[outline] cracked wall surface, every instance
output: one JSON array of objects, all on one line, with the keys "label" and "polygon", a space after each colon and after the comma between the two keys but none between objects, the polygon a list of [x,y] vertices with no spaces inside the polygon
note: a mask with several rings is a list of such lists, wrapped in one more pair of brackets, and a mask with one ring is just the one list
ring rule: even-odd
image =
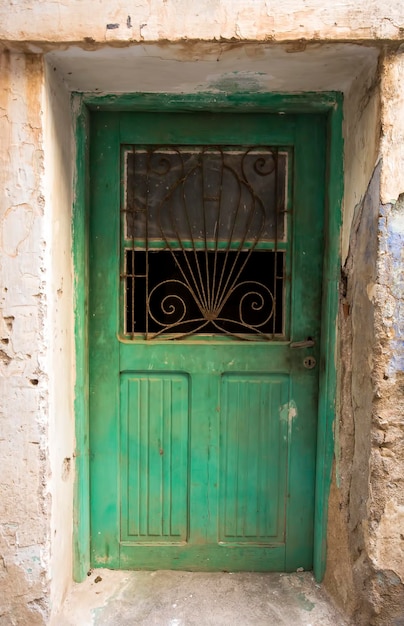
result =
[{"label": "cracked wall surface", "polygon": [[71,239],[72,175],[73,159],[69,94],[50,76],[45,90],[45,64],[41,56],[4,53],[0,57],[0,175],[1,179],[0,232],[0,495],[0,624],[46,624],[52,607],[60,603],[72,576],[72,507],[74,434],[73,389],[74,374]]},{"label": "cracked wall surface", "polygon": [[330,501],[330,510],[328,564],[325,583],[338,601],[354,618],[355,624],[364,625],[401,624],[404,616],[404,322],[404,199],[402,192],[404,181],[404,100],[401,87],[404,76],[404,57],[387,55],[381,67],[381,129],[380,158],[364,198],[356,208],[350,238],[348,255],[342,271],[340,325],[340,386],[338,420],[336,427],[336,465]]},{"label": "cracked wall surface", "polygon": [[346,0],[336,3],[317,0],[287,0],[277,4],[266,0],[205,0],[196,6],[187,0],[142,0],[133,5],[117,0],[97,3],[98,10],[94,11],[94,3],[89,0],[43,0],[34,3],[30,0],[18,0],[18,12],[15,1],[7,0],[0,7],[0,19],[4,39],[9,41],[56,42],[68,42],[85,41],[90,44],[98,42],[119,42],[194,39],[215,40],[268,40],[277,41],[306,39],[323,40],[341,40],[386,39],[399,40],[403,37],[404,19],[401,0]]},{"label": "cracked wall surface", "polygon": [[374,397],[372,413],[369,468],[370,472],[369,498],[367,502],[367,519],[365,523],[366,543],[372,571],[369,583],[369,600],[375,615],[373,624],[400,624],[404,617],[404,371],[404,96],[402,87],[404,79],[404,55],[394,57],[388,55],[383,63],[381,79],[382,99],[382,134],[381,147],[382,169],[378,232],[377,283],[368,287],[369,297],[374,303],[375,310],[373,366],[372,377]]},{"label": "cracked wall surface", "polygon": [[0,454],[1,462],[0,485],[0,624],[42,624],[49,603],[49,547],[48,520],[50,504],[46,480],[49,474],[48,445],[48,385],[44,325],[47,312],[45,289],[46,272],[44,224],[44,195],[43,182],[44,160],[41,104],[43,77],[43,63],[41,57],[4,54],[0,56],[1,81],[0,86],[0,184],[1,194],[0,217],[1,281],[0,291],[0,394],[1,402],[0,425]]},{"label": "cracked wall surface", "polygon": [[377,281],[373,296],[375,304],[375,343],[373,376],[375,393],[372,417],[370,468],[370,488],[367,529],[369,556],[374,573],[371,582],[370,598],[376,615],[375,624],[389,623],[400,624],[404,617],[404,380],[404,90],[404,54],[397,56],[387,55],[382,68],[381,85],[383,96],[381,153],[383,161],[381,185],[381,203],[379,215],[379,247],[377,261]]}]

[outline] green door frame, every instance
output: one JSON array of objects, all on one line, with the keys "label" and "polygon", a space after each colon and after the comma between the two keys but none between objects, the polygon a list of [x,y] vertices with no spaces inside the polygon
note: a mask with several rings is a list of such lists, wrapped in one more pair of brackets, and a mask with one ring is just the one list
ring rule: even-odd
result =
[{"label": "green door frame", "polygon": [[119,95],[73,94],[72,99],[76,138],[76,167],[72,229],[74,274],[75,344],[76,368],[75,400],[76,450],[73,545],[74,549],[74,579],[79,582],[85,579],[90,565],[89,416],[88,387],[88,329],[87,290],[89,269],[88,248],[89,117],[92,109],[118,111],[243,111],[276,113],[280,115],[288,113],[322,113],[327,117],[328,129],[325,234],[325,249],[323,271],[322,323],[318,418],[314,553],[314,574],[317,581],[321,581],[325,573],[328,502],[331,480],[334,446],[333,428],[336,406],[336,356],[338,293],[340,270],[340,247],[341,211],[343,196],[343,181],[342,94],[337,92],[296,94],[250,93],[228,94],[199,93],[190,95],[176,94],[127,94]]}]

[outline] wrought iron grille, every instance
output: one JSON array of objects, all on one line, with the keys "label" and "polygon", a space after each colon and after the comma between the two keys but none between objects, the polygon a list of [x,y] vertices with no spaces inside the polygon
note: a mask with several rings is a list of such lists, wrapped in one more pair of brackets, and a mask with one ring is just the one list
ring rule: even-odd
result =
[{"label": "wrought iron grille", "polygon": [[197,334],[224,334],[243,339],[271,339],[283,335],[285,324],[285,286],[287,242],[286,198],[287,180],[287,154],[277,149],[261,147],[131,146],[124,149],[124,192],[122,214],[124,332],[133,337],[140,335],[149,340],[164,335],[164,339],[178,339]]}]

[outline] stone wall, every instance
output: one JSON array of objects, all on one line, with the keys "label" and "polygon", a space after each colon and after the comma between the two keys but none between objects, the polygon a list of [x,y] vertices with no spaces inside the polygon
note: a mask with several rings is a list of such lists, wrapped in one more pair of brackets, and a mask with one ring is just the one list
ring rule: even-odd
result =
[{"label": "stone wall", "polygon": [[244,90],[298,92],[336,89],[344,92],[345,190],[341,244],[342,255],[338,359],[339,386],[335,430],[335,460],[330,502],[326,586],[358,625],[401,625],[404,614],[404,484],[403,418],[404,410],[404,199],[404,57],[400,46],[404,33],[402,1],[345,0],[338,4],[316,0],[289,0],[281,5],[249,0],[205,0],[197,6],[184,0],[139,2],[135,9],[117,0],[100,3],[96,12],[90,0],[48,1],[19,0],[18,6],[11,0],[0,5],[1,38],[4,49],[0,57],[0,255],[0,465],[0,624],[45,624],[61,602],[72,577],[72,520],[74,465],[74,436],[73,387],[75,379],[71,243],[74,155],[69,89],[125,91],[139,88],[180,92]]},{"label": "stone wall", "polygon": [[403,439],[404,419],[404,198],[402,192],[404,181],[404,101],[400,87],[404,68],[403,57],[387,55],[383,61],[381,75],[381,132],[380,161],[374,173],[366,194],[356,211],[351,232],[348,257],[342,270],[340,324],[340,384],[338,420],[336,424],[336,461],[330,501],[330,515],[328,545],[328,563],[325,583],[338,603],[354,616],[354,623],[364,625],[401,624],[404,616],[404,454]]},{"label": "stone wall", "polygon": [[375,615],[374,624],[401,624],[404,618],[404,403],[404,195],[400,194],[396,203],[380,206],[378,272],[377,281],[370,294],[375,303],[375,348],[373,356],[373,376],[374,398],[372,421],[370,463],[370,491],[367,506],[368,518],[365,525],[372,573],[367,591]]},{"label": "stone wall", "polygon": [[366,541],[370,487],[370,460],[373,405],[375,394],[373,376],[373,362],[375,347],[375,312],[373,293],[377,278],[376,260],[378,245],[378,225],[380,182],[380,162],[376,169],[362,202],[358,205],[352,228],[348,255],[341,274],[340,327],[338,415],[335,427],[336,441],[334,474],[330,500],[328,535],[328,557],[325,584],[339,604],[355,619],[355,623],[362,626],[368,625],[373,614],[370,606],[368,589],[364,594],[370,575],[371,565]]},{"label": "stone wall", "polygon": [[404,48],[400,55],[387,55],[382,68],[382,131],[381,152],[383,161],[381,189],[381,204],[379,216],[379,246],[377,262],[377,280],[371,295],[375,304],[375,343],[373,376],[375,397],[372,418],[372,442],[370,458],[370,494],[368,502],[368,548],[374,574],[371,580],[369,596],[376,615],[375,624],[384,623],[401,624],[404,618],[404,380],[404,90]]}]

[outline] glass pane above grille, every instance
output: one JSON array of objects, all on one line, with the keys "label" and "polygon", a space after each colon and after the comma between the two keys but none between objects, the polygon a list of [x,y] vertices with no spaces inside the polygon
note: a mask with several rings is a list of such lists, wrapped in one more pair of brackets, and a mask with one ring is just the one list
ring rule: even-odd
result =
[{"label": "glass pane above grille", "polygon": [[127,239],[133,239],[140,244],[147,238],[150,244],[155,240],[169,240],[171,244],[192,241],[199,245],[222,244],[230,239],[234,242],[284,241],[286,237],[286,220],[287,154],[270,148],[220,147],[173,147],[143,148],[134,146],[126,152],[126,189],[124,205],[126,216],[125,235]]}]

